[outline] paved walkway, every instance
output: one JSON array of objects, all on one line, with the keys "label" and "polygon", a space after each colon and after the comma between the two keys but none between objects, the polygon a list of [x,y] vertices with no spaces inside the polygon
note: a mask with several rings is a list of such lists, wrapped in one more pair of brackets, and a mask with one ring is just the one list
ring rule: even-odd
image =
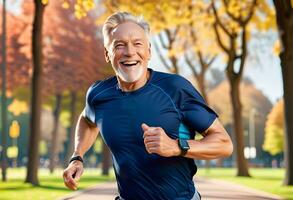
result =
[{"label": "paved walkway", "polygon": [[[202,194],[202,200],[280,200],[281,198],[277,196],[260,191],[256,190],[243,186],[228,182],[210,179],[202,178],[197,177],[195,181],[197,186],[198,191]],[[113,200],[117,194],[117,188],[116,183],[112,182],[107,183],[99,184],[93,187],[89,188],[85,190],[74,192],[68,196],[64,197],[58,200]]]}]

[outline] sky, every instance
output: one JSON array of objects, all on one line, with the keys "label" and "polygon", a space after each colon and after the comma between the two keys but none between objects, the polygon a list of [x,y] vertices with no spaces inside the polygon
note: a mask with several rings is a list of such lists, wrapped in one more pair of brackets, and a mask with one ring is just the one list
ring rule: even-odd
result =
[{"label": "sky", "polygon": [[[272,47],[278,37],[277,32],[271,31],[266,34],[257,35],[254,40],[249,43],[249,55],[248,55],[244,71],[244,76],[249,77],[253,82],[258,89],[262,91],[265,96],[274,104],[279,98],[283,96],[283,90],[281,70],[279,56],[272,54]],[[152,58],[149,66],[155,70],[162,71],[166,72],[167,70],[160,61],[158,56],[156,52],[153,47],[152,52]],[[16,13],[21,13],[20,8],[21,0],[7,0],[7,5],[8,9]],[[224,64],[219,62],[214,65],[218,67],[222,70],[224,70]],[[191,72],[187,70],[182,75],[186,77],[191,76]],[[183,67],[187,69],[189,67]]]},{"label": "sky", "polygon": [[[278,56],[273,54],[273,48],[274,44],[278,37],[277,33],[273,31],[269,31],[268,33],[259,35],[249,42],[248,50],[249,52],[247,57],[243,76],[249,78],[254,84],[257,89],[259,89],[274,105],[283,95],[283,91],[282,76],[281,71],[280,60]],[[154,48],[152,48],[152,58],[149,66],[154,69],[160,71],[167,72],[166,68],[162,64]],[[217,60],[213,67],[219,69],[224,72],[225,64]],[[183,77],[188,77],[192,75],[190,71],[187,70],[182,72]],[[188,69],[188,67],[183,66],[183,69]]]}]

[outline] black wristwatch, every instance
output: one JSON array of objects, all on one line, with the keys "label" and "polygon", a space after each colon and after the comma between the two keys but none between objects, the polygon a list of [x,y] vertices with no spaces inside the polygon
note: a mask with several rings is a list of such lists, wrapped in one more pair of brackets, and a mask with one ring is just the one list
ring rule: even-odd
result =
[{"label": "black wristwatch", "polygon": [[77,160],[83,163],[84,162],[82,157],[80,156],[74,156],[70,159],[69,163],[73,162],[73,161]]},{"label": "black wristwatch", "polygon": [[180,151],[180,156],[182,156],[186,155],[187,152],[190,148],[189,143],[188,145],[187,139],[178,139],[178,144],[180,148],[181,152]]}]

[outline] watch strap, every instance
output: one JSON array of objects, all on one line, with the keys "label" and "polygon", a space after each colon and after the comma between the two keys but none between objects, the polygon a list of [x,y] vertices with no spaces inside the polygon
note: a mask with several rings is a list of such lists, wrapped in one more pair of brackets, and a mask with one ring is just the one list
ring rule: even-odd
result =
[{"label": "watch strap", "polygon": [[189,146],[186,139],[178,139],[178,143],[180,150],[180,156],[185,156],[187,153],[190,147]]},{"label": "watch strap", "polygon": [[80,156],[74,156],[70,159],[69,163],[73,162],[73,161],[77,160],[83,163],[84,162],[82,157]]}]

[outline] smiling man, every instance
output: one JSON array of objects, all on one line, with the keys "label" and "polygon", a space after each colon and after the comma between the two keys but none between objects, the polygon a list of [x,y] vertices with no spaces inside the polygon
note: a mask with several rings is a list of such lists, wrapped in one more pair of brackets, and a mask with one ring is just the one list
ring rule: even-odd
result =
[{"label": "smiling man", "polygon": [[[118,12],[108,18],[103,27],[103,31],[106,61],[111,63],[116,75],[108,79],[94,83],[88,90],[86,97],[86,105],[78,121],[76,129],[75,148],[70,164],[64,171],[64,184],[71,189],[77,189],[77,183],[83,172],[83,156],[95,141],[98,133],[100,132],[104,141],[111,150],[117,183],[120,196],[115,199],[134,200],[197,200],[201,198],[194,185],[193,178],[197,170],[193,159],[212,159],[230,156],[232,152],[233,147],[229,136],[217,118],[217,114],[207,106],[204,100],[190,82],[178,75],[171,74],[154,71],[147,66],[151,56],[150,33],[149,26],[143,19],[124,12]],[[203,139],[195,142],[194,138],[196,132],[203,134]]]}]

